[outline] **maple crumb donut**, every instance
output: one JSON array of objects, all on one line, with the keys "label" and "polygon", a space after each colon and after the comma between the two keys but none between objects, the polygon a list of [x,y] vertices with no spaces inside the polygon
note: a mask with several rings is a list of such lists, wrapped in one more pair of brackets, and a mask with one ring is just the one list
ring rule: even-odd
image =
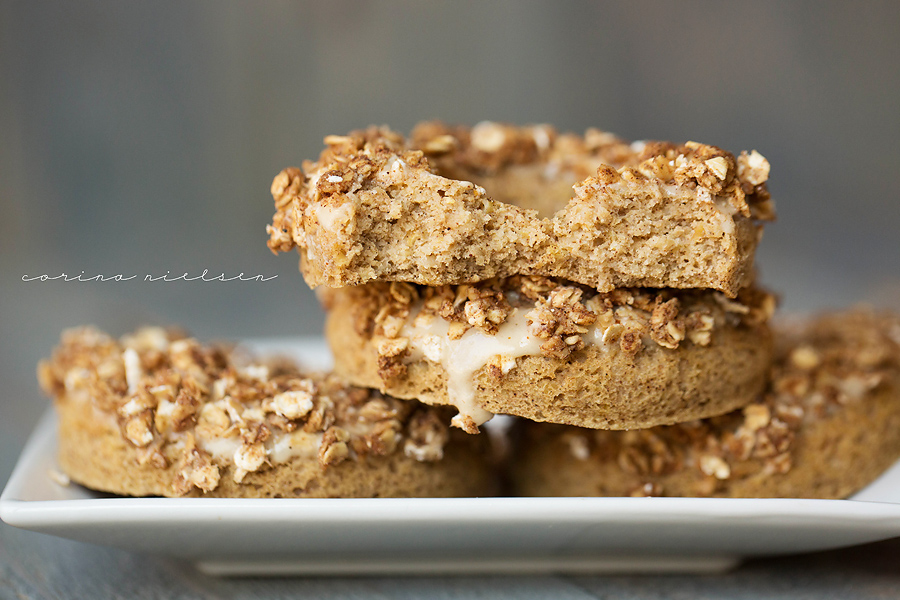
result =
[{"label": "maple crumb donut", "polygon": [[299,250],[303,275],[310,286],[340,287],[375,281],[405,281],[425,285],[461,284],[520,274],[559,277],[607,292],[619,287],[706,288],[721,290],[732,298],[753,280],[753,257],[761,229],[758,222],[774,218],[766,185],[770,164],[756,151],[736,157],[716,147],[695,143],[627,142],[592,128],[583,135],[558,134],[548,126],[517,127],[487,122],[471,127],[447,127],[439,123],[420,123],[408,140],[384,127],[324,138],[327,146],[317,161],[281,171],[271,186],[276,208],[267,243],[274,252]]},{"label": "maple crumb donut", "polygon": [[485,459],[484,436],[469,436],[448,427],[449,415],[432,407],[388,397],[377,392],[348,386],[332,375],[307,375],[285,360],[254,363],[223,347],[201,346],[195,340],[149,327],[118,340],[89,327],[65,332],[51,359],[39,364],[40,386],[52,397],[59,416],[59,467],[75,482],[96,490],[132,496],[302,497],[404,497],[488,495],[492,490],[492,472]]},{"label": "maple crumb donut", "polygon": [[518,494],[530,496],[624,496],[635,495],[676,496],[845,498],[869,484],[900,458],[900,318],[864,311],[830,314],[816,320],[801,335],[789,334],[777,342],[780,348],[772,382],[765,397],[726,416],[665,427],[626,432],[596,431],[520,421],[515,426],[512,477]]},{"label": "maple crumb donut", "polygon": [[345,288],[321,289],[319,294],[327,311],[325,333],[335,359],[335,371],[353,384],[376,388],[399,398],[416,398],[428,404],[451,404],[460,411],[452,423],[472,433],[495,413],[511,414],[535,420],[606,429],[642,428],[723,414],[752,401],[764,388],[772,356],[768,319],[776,306],[773,296],[749,287],[735,301],[718,292],[707,290],[618,289],[606,294],[564,281],[532,276],[518,276],[471,285],[430,287],[401,283],[377,283]]}]

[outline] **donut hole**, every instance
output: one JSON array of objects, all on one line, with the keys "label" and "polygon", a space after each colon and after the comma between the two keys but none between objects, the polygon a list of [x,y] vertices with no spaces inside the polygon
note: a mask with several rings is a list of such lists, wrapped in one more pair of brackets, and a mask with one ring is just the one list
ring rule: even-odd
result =
[{"label": "donut hole", "polygon": [[572,186],[584,179],[587,175],[581,176],[572,169],[561,170],[549,164],[515,165],[493,175],[474,176],[471,180],[484,188],[489,196],[494,200],[518,206],[522,208],[537,211],[540,218],[551,218],[556,213],[564,208],[573,196]]},{"label": "donut hole", "polygon": [[479,172],[454,165],[436,169],[437,174],[449,178],[470,181],[484,188],[488,196],[493,200],[536,211],[541,218],[550,218],[565,207],[574,194],[572,186],[589,176],[592,173],[585,168],[576,168],[563,167],[557,162],[535,162],[537,163],[510,165],[492,173]]},{"label": "donut hole", "polygon": [[472,126],[448,126],[438,122],[425,122],[417,125],[410,136],[411,147],[423,150],[434,173],[450,179],[468,181],[481,186],[492,200],[536,211],[541,218],[550,218],[565,207],[574,194],[572,186],[596,174],[599,165],[606,163],[617,168],[634,158],[634,151],[629,144],[608,133],[590,129],[583,136],[572,133],[559,133],[549,125],[516,125],[484,121]]}]

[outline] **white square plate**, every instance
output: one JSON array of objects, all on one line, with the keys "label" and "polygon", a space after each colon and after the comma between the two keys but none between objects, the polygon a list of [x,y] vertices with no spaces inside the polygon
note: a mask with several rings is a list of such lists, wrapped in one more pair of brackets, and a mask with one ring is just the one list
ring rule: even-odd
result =
[{"label": "white square plate", "polygon": [[[202,571],[218,574],[310,574],[527,572],[715,571],[729,568],[745,557],[794,553],[837,548],[900,536],[900,462],[851,500],[646,498],[472,498],[450,499],[208,499],[122,498],[99,494],[76,485],[60,486],[49,475],[56,467],[56,418],[48,411],[32,435],[0,499],[0,518],[10,525],[76,540],[175,557],[194,562]],[[321,340],[253,342],[254,348],[292,354],[316,366],[327,366],[328,353]]]}]

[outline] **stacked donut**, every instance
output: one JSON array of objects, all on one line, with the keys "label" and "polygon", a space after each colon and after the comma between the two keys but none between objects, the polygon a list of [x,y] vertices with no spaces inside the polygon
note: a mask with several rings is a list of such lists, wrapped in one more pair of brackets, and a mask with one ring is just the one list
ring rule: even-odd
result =
[{"label": "stacked donut", "polygon": [[310,286],[325,285],[320,296],[328,312],[326,331],[339,373],[355,383],[431,404],[452,404],[459,412],[454,424],[473,434],[494,413],[603,429],[643,428],[717,415],[747,404],[761,392],[772,356],[768,322],[775,300],[753,286],[753,256],[760,232],[759,221],[773,214],[765,184],[769,165],[757,152],[737,159],[722,150],[698,144],[629,144],[595,130],[582,137],[558,134],[546,127],[519,128],[489,123],[455,130],[428,122],[417,127],[408,141],[385,128],[325,139],[329,146],[317,163],[283,171],[272,185],[278,211],[269,230],[272,250],[300,249],[302,270]]},{"label": "stacked donut", "polygon": [[65,332],[51,359],[40,362],[38,373],[42,388],[54,398],[59,424],[59,467],[70,480],[96,490],[134,496],[287,497],[399,497],[487,495],[494,489],[494,474],[486,458],[485,439],[448,429],[446,410],[384,396],[377,391],[350,386],[333,375],[308,373],[286,359],[260,360],[226,345],[203,345],[180,332],[148,327],[117,339],[88,326]]},{"label": "stacked donut", "polygon": [[71,480],[95,489],[129,495],[293,497],[479,496],[495,494],[498,477],[482,425],[496,414],[513,415],[509,471],[514,493],[525,495],[629,495],[847,497],[900,458],[900,318],[860,310],[824,317],[804,327],[770,331],[776,300],[755,285],[753,261],[763,222],[773,219],[766,159],[755,151],[738,156],[704,144],[628,143],[601,131],[562,135],[547,126],[518,127],[486,122],[471,128],[424,122],[407,138],[381,127],[328,138],[320,160],[282,171],[271,185],[277,211],[268,230],[272,251],[299,250],[301,271],[327,308],[325,334],[335,360],[335,373],[312,374],[285,360],[259,360],[231,347],[202,344],[180,332],[147,327],[117,340],[91,327],[67,331],[52,357],[39,366],[40,385],[54,398],[60,420],[60,467]]},{"label": "stacked donut", "polygon": [[764,394],[741,409],[713,418],[627,432],[589,430],[566,426],[520,422],[515,433],[518,456],[512,475],[519,493],[527,495],[682,496],[844,498],[866,486],[900,458],[900,318],[860,309],[822,316],[805,325],[779,329],[774,369]]},{"label": "stacked donut", "polygon": [[[776,358],[769,323],[775,308],[774,297],[754,285],[753,259],[763,223],[775,216],[766,186],[770,164],[756,151],[736,156],[704,144],[628,143],[601,131],[561,135],[548,126],[517,127],[485,122],[470,128],[423,122],[406,138],[382,127],[329,138],[318,161],[282,171],[271,185],[277,211],[269,230],[272,251],[299,250],[301,271],[327,309],[325,332],[335,360],[335,371],[350,382],[401,398],[456,408],[452,424],[473,435],[495,414],[517,415],[513,469],[517,493],[540,495],[847,495],[900,455],[897,435],[870,468],[832,472],[835,465],[795,456],[832,443],[832,436],[805,438],[804,427],[819,427],[843,402],[809,408],[822,395],[844,399],[841,384],[863,397],[896,383],[897,339],[885,337],[883,323],[857,315],[853,322],[882,343],[887,362],[867,370],[836,368],[822,357],[823,393],[814,369],[797,374],[796,357],[832,356],[834,341],[856,331],[842,326],[821,349],[802,341]],[[810,383],[786,401],[784,388],[802,375]],[[791,474],[792,455],[798,464],[816,464],[798,479]]]}]

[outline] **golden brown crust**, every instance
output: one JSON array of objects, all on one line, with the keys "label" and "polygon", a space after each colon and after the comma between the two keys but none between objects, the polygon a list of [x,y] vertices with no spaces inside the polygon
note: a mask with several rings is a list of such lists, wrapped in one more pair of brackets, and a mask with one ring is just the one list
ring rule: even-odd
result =
[{"label": "golden brown crust", "polygon": [[[286,360],[252,363],[248,357],[223,346],[203,346],[183,335],[149,327],[118,341],[94,329],[84,328],[66,332],[52,359],[39,364],[39,377],[43,389],[53,397],[61,418],[60,465],[73,480],[101,490],[134,495],[311,496],[325,495],[395,496],[417,493],[432,485],[429,495],[485,493],[489,479],[486,465],[476,460],[467,467],[441,462],[446,450],[459,457],[477,454],[482,441],[450,440],[447,413],[345,384],[335,376],[304,374]],[[473,469],[471,483],[447,481],[445,490],[439,478],[452,477],[462,468]],[[391,473],[423,473],[423,483],[391,478]]]},{"label": "golden brown crust", "polygon": [[638,431],[610,432],[518,422],[513,476],[519,494],[544,496],[641,495],[740,497],[791,497],[842,498],[860,489],[900,458],[900,320],[896,316],[858,311],[821,316],[803,331],[780,334],[776,370],[766,396],[742,409],[718,418]]},{"label": "golden brown crust", "polygon": [[118,428],[90,413],[86,404],[62,403],[57,405],[60,418],[59,465],[71,480],[92,489],[123,495],[143,496],[230,497],[320,497],[324,498],[377,497],[463,497],[492,495],[494,488],[494,474],[485,461],[482,436],[472,436],[456,431],[448,432],[454,438],[446,447],[442,459],[437,461],[418,461],[399,453],[384,455],[369,455],[325,468],[316,461],[298,457],[257,472],[248,473],[239,484],[234,480],[235,468],[229,464],[220,465],[219,484],[208,492],[194,486],[184,493],[175,493],[181,476],[180,455],[174,448],[166,448],[167,466],[160,468],[142,461],[140,450],[123,438]]},{"label": "golden brown crust", "polygon": [[608,134],[590,129],[584,136],[558,135],[547,126],[517,128],[488,122],[469,128],[427,123],[418,126],[409,140],[383,127],[326,138],[327,147],[318,162],[283,170],[271,185],[277,211],[269,230],[269,247],[275,252],[299,249],[304,276],[310,285],[347,286],[373,281],[408,281],[426,285],[461,284],[520,274],[560,277],[607,292],[619,287],[713,288],[732,296],[752,281],[752,261],[759,234],[757,222],[774,216],[766,187],[768,163],[756,152],[735,157],[719,148],[690,142],[680,145],[656,142],[627,144]]},{"label": "golden brown crust", "polygon": [[337,372],[357,384],[378,388],[397,397],[416,398],[429,404],[455,404],[463,417],[483,411],[523,416],[530,419],[606,429],[628,429],[682,421],[725,413],[753,400],[762,391],[771,360],[771,342],[767,322],[775,305],[771,296],[754,289],[745,290],[737,302],[713,291],[621,290],[603,294],[563,281],[533,277],[517,277],[469,286],[423,287],[393,283],[327,290],[321,294],[327,310],[326,337],[331,345]]}]

